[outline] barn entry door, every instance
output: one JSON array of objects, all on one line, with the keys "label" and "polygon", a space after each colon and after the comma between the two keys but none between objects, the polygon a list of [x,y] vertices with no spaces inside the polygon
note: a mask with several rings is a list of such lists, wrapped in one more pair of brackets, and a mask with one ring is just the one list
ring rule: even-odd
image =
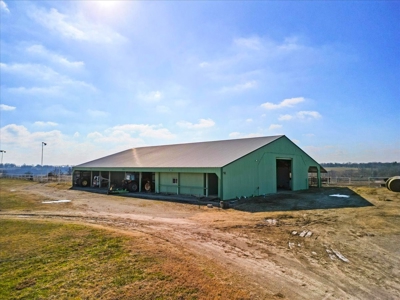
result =
[{"label": "barn entry door", "polygon": [[218,196],[218,176],[214,173],[208,173],[206,177],[207,183],[206,182],[206,186],[208,189],[208,196],[212,197],[213,196]]},{"label": "barn entry door", "polygon": [[292,182],[291,184],[292,176],[292,160],[282,159],[277,159],[276,162],[277,185],[277,190],[292,190]]}]

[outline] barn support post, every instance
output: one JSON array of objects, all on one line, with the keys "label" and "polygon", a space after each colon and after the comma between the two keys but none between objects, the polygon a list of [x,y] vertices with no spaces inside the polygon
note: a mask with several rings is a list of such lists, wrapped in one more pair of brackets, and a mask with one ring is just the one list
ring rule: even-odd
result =
[{"label": "barn support post", "polygon": [[107,172],[109,173],[108,176],[108,191],[110,189],[111,185],[111,171]]},{"label": "barn support post", "polygon": [[180,172],[178,172],[177,177],[177,195],[181,194],[180,193]]},{"label": "barn support post", "polygon": [[205,182],[206,180],[205,185],[205,190],[206,188],[205,192],[205,196],[207,197],[209,196],[208,181],[208,173],[205,173]]},{"label": "barn support post", "polygon": [[221,168],[217,174],[218,180],[218,198],[221,200],[223,200],[223,169]]},{"label": "barn support post", "polygon": [[139,172],[139,188],[138,186],[139,190],[137,191],[141,192],[142,190],[141,191],[142,187],[142,172]]},{"label": "barn support post", "polygon": [[160,172],[156,172],[155,175],[155,191],[156,193],[160,193]]},{"label": "barn support post", "polygon": [[317,184],[319,189],[321,186],[321,171],[319,166],[317,169],[317,177],[318,182]]}]

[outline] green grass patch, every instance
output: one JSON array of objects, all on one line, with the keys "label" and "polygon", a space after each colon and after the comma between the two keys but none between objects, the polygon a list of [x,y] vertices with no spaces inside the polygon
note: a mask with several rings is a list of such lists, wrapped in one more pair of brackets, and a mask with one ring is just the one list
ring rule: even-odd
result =
[{"label": "green grass patch", "polygon": [[135,290],[135,283],[145,283],[145,285],[161,281],[168,281],[170,276],[155,269],[154,265],[159,264],[159,259],[139,253],[133,253],[127,248],[128,238],[114,235],[110,232],[80,225],[22,220],[0,220],[0,299],[40,299],[53,297],[57,295],[62,298],[102,298],[105,292],[111,295],[126,295],[127,289]]},{"label": "green grass patch", "polygon": [[57,222],[10,219],[0,219],[0,299],[249,299],[247,292],[221,282],[221,278],[213,274],[223,274],[213,265],[208,266],[202,264],[190,255],[183,255],[175,248],[163,249],[167,246],[153,241],[144,235],[126,236],[110,231],[83,225]]},{"label": "green grass patch", "polygon": [[84,225],[52,220],[9,219],[7,211],[19,210],[33,212],[39,210],[48,211],[65,207],[63,203],[55,206],[40,203],[44,200],[42,187],[51,192],[48,188],[59,189],[68,189],[67,185],[57,184],[53,186],[28,181],[0,179],[0,299],[251,299],[248,292],[231,282],[238,283],[240,278],[234,277],[209,260],[193,254],[182,247],[155,237],[136,232],[129,234],[106,229],[100,229],[91,225]]},{"label": "green grass patch", "polygon": [[33,193],[28,193],[27,190],[30,187],[34,185],[40,185],[40,183],[29,181],[24,180],[8,179],[0,178],[0,211],[9,210],[35,210],[42,209],[49,206],[41,202],[49,199],[47,197]]}]

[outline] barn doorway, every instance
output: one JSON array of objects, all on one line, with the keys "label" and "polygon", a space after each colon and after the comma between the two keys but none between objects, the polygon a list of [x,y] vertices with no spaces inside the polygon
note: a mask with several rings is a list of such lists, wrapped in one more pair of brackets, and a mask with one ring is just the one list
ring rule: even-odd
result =
[{"label": "barn doorway", "polygon": [[216,174],[214,173],[208,173],[208,196],[218,196],[218,178]]},{"label": "barn doorway", "polygon": [[309,187],[318,187],[319,185],[318,175],[318,171],[317,167],[313,166],[310,166],[308,170],[308,183]]},{"label": "barn doorway", "polygon": [[282,159],[277,159],[276,162],[277,185],[277,189],[280,190],[292,190],[292,160]]},{"label": "barn doorway", "polygon": [[144,192],[155,192],[155,173],[153,172],[142,172],[141,185],[141,191]]}]

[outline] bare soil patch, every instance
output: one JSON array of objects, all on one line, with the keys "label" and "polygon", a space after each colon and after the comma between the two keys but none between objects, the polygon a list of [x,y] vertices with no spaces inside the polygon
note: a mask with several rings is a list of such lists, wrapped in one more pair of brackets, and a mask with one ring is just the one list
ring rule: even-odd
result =
[{"label": "bare soil patch", "polygon": [[[162,247],[165,252],[197,257],[202,262],[211,261],[218,270],[239,277],[239,281],[232,281],[231,287],[243,291],[252,299],[400,299],[400,247],[400,194],[391,192],[384,188],[356,187],[311,189],[307,191],[284,193],[256,198],[244,199],[231,204],[235,206],[229,209],[209,208],[205,205],[194,205],[118,196],[117,197],[72,190],[66,187],[35,183],[15,185],[12,192],[1,182],[0,218],[39,218],[63,220],[67,222],[81,222],[112,229],[122,234],[141,233],[153,240],[152,252]],[[23,193],[34,197],[30,207],[13,207],[4,203],[3,194],[4,189],[9,193]],[[71,199],[71,203],[43,204],[39,202],[43,200]],[[225,295],[214,295],[211,288],[208,299],[230,299]],[[346,194],[348,198],[331,197],[332,194]],[[226,283],[227,277],[221,276],[221,280]]]}]

